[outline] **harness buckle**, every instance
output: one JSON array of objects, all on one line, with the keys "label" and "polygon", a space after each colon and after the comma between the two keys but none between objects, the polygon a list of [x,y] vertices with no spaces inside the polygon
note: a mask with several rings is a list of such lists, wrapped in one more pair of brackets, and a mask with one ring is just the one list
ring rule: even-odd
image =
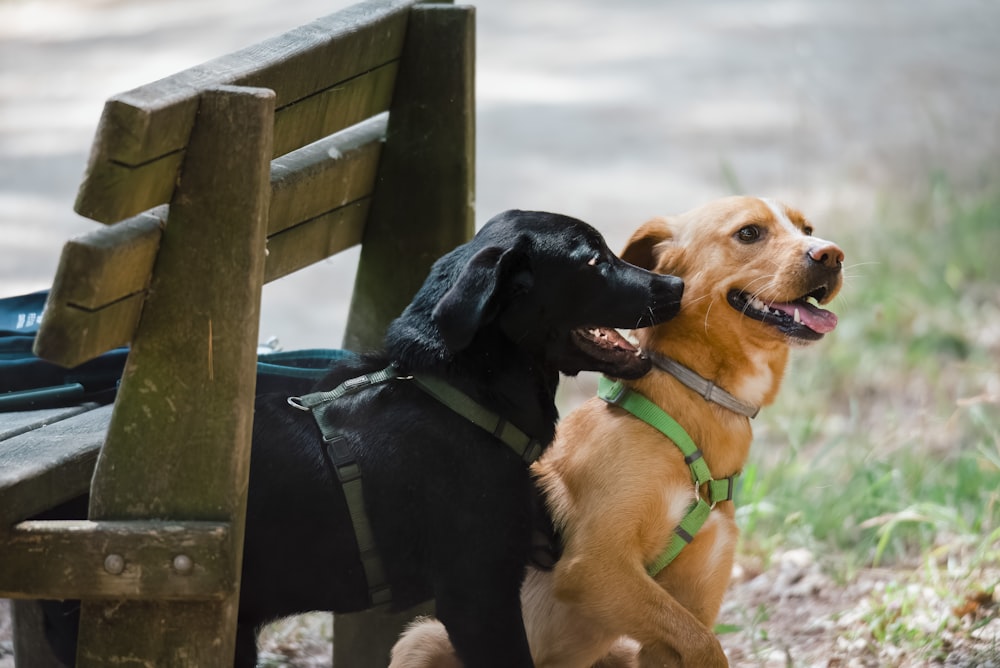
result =
[{"label": "harness buckle", "polygon": [[345,380],[342,384],[343,389],[345,394],[350,394],[364,388],[369,385],[373,384],[371,380],[368,376],[361,376]]},{"label": "harness buckle", "polygon": [[628,390],[624,383],[617,381],[611,381],[607,378],[607,384],[602,383],[603,387],[600,388],[600,396],[604,401],[613,405],[618,405],[626,395]]},{"label": "harness buckle", "polygon": [[307,412],[312,410],[304,404],[302,397],[296,396],[291,397],[287,397],[287,404],[299,410]]},{"label": "harness buckle", "polygon": [[709,506],[710,510],[714,510],[717,504],[717,499],[716,501],[715,496],[712,492],[712,483],[715,481],[714,478],[709,478],[709,480],[707,481],[709,493]]}]

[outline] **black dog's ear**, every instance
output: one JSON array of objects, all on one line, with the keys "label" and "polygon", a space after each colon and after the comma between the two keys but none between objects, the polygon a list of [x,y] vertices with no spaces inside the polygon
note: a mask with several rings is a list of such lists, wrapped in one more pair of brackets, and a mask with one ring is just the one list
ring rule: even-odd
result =
[{"label": "black dog's ear", "polygon": [[513,295],[530,289],[532,280],[526,253],[517,248],[505,249],[491,246],[478,251],[468,262],[453,285],[437,303],[432,313],[432,318],[449,350],[456,352],[467,347],[479,329],[496,317],[502,305],[503,294]]}]

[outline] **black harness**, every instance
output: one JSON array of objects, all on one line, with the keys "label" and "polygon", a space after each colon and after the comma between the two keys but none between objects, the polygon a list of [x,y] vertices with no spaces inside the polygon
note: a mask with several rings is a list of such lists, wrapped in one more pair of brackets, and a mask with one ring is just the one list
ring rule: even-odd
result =
[{"label": "black harness", "polygon": [[483,406],[461,391],[433,376],[402,375],[394,363],[383,370],[346,380],[332,390],[313,393],[299,397],[290,397],[287,402],[297,409],[311,412],[323,436],[322,452],[327,463],[342,486],[350,515],[368,588],[370,607],[385,607],[391,603],[392,594],[382,561],[376,547],[372,530],[364,505],[361,469],[347,440],[335,425],[326,418],[324,407],[346,395],[390,381],[411,381],[433,398],[505,443],[529,466],[542,454],[542,444],[493,411]]}]

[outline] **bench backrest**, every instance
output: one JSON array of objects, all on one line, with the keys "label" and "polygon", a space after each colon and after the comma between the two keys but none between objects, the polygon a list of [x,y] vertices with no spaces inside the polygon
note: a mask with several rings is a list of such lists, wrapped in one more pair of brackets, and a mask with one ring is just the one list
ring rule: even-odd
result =
[{"label": "bench backrest", "polygon": [[136,325],[204,90],[227,85],[267,88],[275,92],[265,281],[271,281],[361,242],[365,244],[345,340],[349,348],[377,346],[386,325],[413,296],[434,258],[470,237],[473,229],[474,127],[473,92],[474,47],[469,9],[437,4],[415,4],[419,0],[373,0],[350,8],[267,41],[111,98],[105,107],[76,205],[77,212],[111,226],[70,241],[65,247],[35,351],[42,357],[70,367],[130,341]]},{"label": "bench backrest", "polygon": [[225,665],[232,657],[252,423],[261,285],[357,243],[363,244],[344,344],[353,348],[377,346],[388,322],[408,303],[435,259],[473,233],[473,9],[411,0],[371,0],[268,41],[112,98],[106,105],[76,209],[109,225],[66,244],[34,350],[42,357],[70,367],[126,343],[130,352],[90,487],[90,521],[21,522],[4,538],[4,556],[33,597],[82,598],[80,665],[146,661],[151,665]]}]

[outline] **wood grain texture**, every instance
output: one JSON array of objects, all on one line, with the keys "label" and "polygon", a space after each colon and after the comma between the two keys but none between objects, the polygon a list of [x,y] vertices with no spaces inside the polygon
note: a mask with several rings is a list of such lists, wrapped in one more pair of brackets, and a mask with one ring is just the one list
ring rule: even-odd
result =
[{"label": "wood grain texture", "polygon": [[[265,89],[221,87],[204,91],[160,245],[151,283],[91,486],[90,517],[94,520],[156,520],[226,522],[229,526],[227,554],[233,574],[240,570],[256,368],[256,350],[262,280],[275,94]],[[82,609],[78,663],[81,668],[125,662],[171,665],[223,666],[232,663],[237,603],[236,587],[222,599],[200,603],[126,600],[107,604],[85,599]]]},{"label": "wood grain texture", "polygon": [[[271,161],[266,281],[274,280],[361,242],[386,130],[388,114],[382,114]],[[132,341],[170,206],[163,205],[124,221],[80,236],[65,244],[44,319],[35,343],[35,353],[42,358],[70,368]]]},{"label": "wood grain texture", "polygon": [[0,598],[21,598],[154,599],[168,601],[220,600],[237,589],[233,568],[232,539],[228,524],[211,522],[108,522],[49,520],[21,522],[7,537],[0,560]]},{"label": "wood grain texture", "polygon": [[373,194],[377,167],[386,131],[387,114],[381,114],[362,123],[273,160],[271,164],[271,198],[267,234],[271,235]]},{"label": "wood grain texture", "polygon": [[253,46],[111,98],[105,105],[75,208],[82,215],[108,224],[170,200],[179,162],[194,123],[199,92],[213,86],[236,85],[268,88],[275,91],[277,114],[274,149],[276,155],[297,148],[388,108],[410,7],[421,0],[369,0]]},{"label": "wood grain texture", "polygon": [[402,312],[426,277],[432,263],[443,254],[472,237],[474,230],[474,8],[465,6],[419,5],[412,10],[390,114],[388,135],[380,163],[370,221],[366,227],[344,343],[345,349],[362,350],[379,346],[389,322]]},{"label": "wood grain texture", "polygon": [[30,412],[32,430],[22,432],[0,441],[0,527],[5,527],[88,492],[98,451],[103,443],[111,411],[111,406],[96,408],[92,403],[84,406]]}]

